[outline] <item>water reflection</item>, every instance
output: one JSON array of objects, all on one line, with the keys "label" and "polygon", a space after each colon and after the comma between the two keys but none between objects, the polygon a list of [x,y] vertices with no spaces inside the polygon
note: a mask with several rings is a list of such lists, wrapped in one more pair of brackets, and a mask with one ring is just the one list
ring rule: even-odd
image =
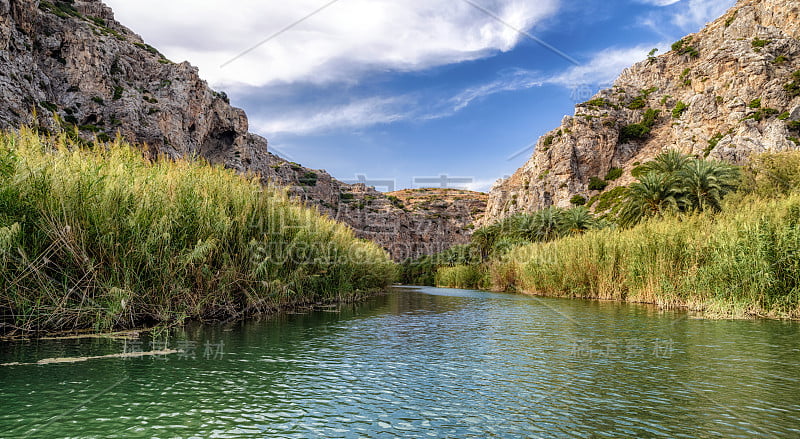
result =
[{"label": "water reflection", "polygon": [[[617,303],[536,298],[471,291],[403,288],[363,303],[215,326],[193,325],[167,335],[167,343],[194,343],[195,354],[162,358],[95,360],[79,364],[1,367],[0,437],[38,436],[125,437],[135,436],[266,437],[649,437],[748,437],[800,435],[799,325],[769,321],[712,321],[692,319],[680,312]],[[119,340],[68,340],[0,344],[0,362],[32,361],[53,356],[90,355],[118,351],[124,347]],[[210,345],[221,347],[222,352],[205,350]],[[143,337],[142,343],[156,343],[154,339]]]}]

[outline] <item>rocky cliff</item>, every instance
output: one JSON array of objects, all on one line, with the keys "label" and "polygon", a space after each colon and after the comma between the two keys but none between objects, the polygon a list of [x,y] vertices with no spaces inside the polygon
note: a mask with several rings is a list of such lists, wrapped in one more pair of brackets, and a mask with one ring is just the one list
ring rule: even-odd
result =
[{"label": "rocky cliff", "polygon": [[4,104],[0,111],[0,128],[15,128],[24,125],[37,126],[41,132],[63,133],[86,142],[105,141],[119,135],[131,142],[147,145],[148,153],[174,158],[199,156],[241,172],[253,172],[263,177],[264,182],[288,187],[292,195],[353,227],[359,236],[371,239],[386,247],[395,259],[417,256],[465,242],[475,216],[453,205],[452,215],[434,217],[425,212],[396,207],[385,195],[362,185],[348,185],[338,181],[325,172],[308,169],[267,153],[267,140],[248,132],[248,119],[242,110],[231,107],[226,94],[213,91],[188,62],[173,63],[133,32],[116,21],[112,11],[99,0],[40,1],[32,0],[0,0],[0,97]]},{"label": "rocky cliff", "polygon": [[483,216],[488,198],[488,194],[466,191],[442,189],[422,189],[406,190],[385,194],[363,184],[346,184],[335,179],[323,170],[312,170],[271,155],[270,180],[288,189],[293,197],[329,216],[350,225],[360,237],[372,240],[387,249],[396,261],[444,251],[454,245],[469,243],[474,223]]},{"label": "rocky cliff", "polygon": [[491,190],[485,223],[492,222],[515,213],[535,211],[552,205],[567,207],[574,202],[594,201],[617,186],[632,182],[631,170],[664,150],[677,149],[686,153],[742,163],[751,153],[800,147],[800,4],[796,0],[742,0],[724,15],[701,31],[676,42],[669,53],[643,61],[624,71],[611,88],[600,92],[591,100],[576,107],[574,115],[565,117],[561,126],[540,138],[531,159],[510,178],[499,181]]}]

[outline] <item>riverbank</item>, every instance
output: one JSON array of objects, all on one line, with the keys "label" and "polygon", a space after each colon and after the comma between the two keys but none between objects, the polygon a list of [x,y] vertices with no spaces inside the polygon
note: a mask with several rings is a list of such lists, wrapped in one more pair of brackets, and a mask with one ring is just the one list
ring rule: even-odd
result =
[{"label": "riverbank", "polygon": [[780,200],[753,200],[737,203],[735,208],[713,217],[709,214],[650,221],[628,230],[599,230],[549,243],[534,244],[517,248],[489,267],[493,288],[562,297],[591,298],[655,304],[664,307],[677,307],[706,312],[716,316],[787,318],[800,319],[800,196],[795,194]]},{"label": "riverbank", "polygon": [[773,201],[754,198],[735,203],[737,207],[715,216],[707,214],[651,220],[630,229],[612,229],[596,230],[550,242],[522,245],[485,264],[438,268],[435,282],[441,287],[480,288],[496,291],[517,292],[541,296],[609,300],[658,305],[665,308],[682,308],[705,313],[711,317],[757,317],[787,319],[800,319],[800,195],[795,194]]},{"label": "riverbank", "polygon": [[[537,230],[548,212],[534,214],[534,220],[526,223],[526,218],[514,219],[510,230],[501,225],[487,258],[480,242],[433,258],[406,264],[404,268],[405,282],[417,279],[443,287],[470,288],[531,294],[541,296],[609,300],[657,305],[664,308],[684,308],[718,318],[753,318],[800,319],[800,153],[788,152],[758,156],[745,168],[737,191],[726,198],[718,211],[677,212],[653,216],[631,227],[614,224],[615,218],[609,215],[599,220],[586,217],[587,228],[534,242],[518,239],[517,224]],[[621,203],[616,211],[626,208]]]},{"label": "riverbank", "polygon": [[357,239],[349,228],[289,200],[283,191],[262,186],[255,176],[244,177],[201,161],[145,160],[140,150],[120,141],[88,147],[75,144],[68,136],[42,137],[24,128],[18,133],[0,133],[0,320],[2,333],[41,333],[81,329],[100,331],[126,329],[156,324],[177,324],[189,320],[226,320],[309,303],[350,300],[385,288],[395,279],[395,267],[385,252],[373,243]]}]

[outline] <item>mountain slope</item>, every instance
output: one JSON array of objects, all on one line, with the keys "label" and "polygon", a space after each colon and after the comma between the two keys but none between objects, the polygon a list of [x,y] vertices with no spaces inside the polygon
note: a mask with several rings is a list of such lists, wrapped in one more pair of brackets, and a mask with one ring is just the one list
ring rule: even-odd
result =
[{"label": "mountain slope", "polygon": [[188,62],[177,64],[167,59],[133,32],[116,21],[112,11],[99,0],[40,1],[30,0],[0,0],[0,95],[5,105],[0,110],[0,128],[13,129],[25,125],[36,126],[40,132],[78,136],[86,142],[103,141],[120,135],[131,143],[148,145],[149,153],[173,158],[198,156],[241,172],[251,172],[261,176],[264,182],[288,187],[291,194],[352,227],[359,237],[372,239],[386,248],[398,260],[423,254],[468,241],[469,230],[463,225],[477,219],[467,211],[458,221],[427,216],[423,213],[395,208],[387,197],[371,188],[342,183],[323,171],[311,170],[268,153],[267,140],[248,132],[248,119],[243,110],[231,107],[226,96],[211,89]]},{"label": "mountain slope", "polygon": [[600,92],[591,100],[576,107],[575,114],[564,118],[561,126],[540,138],[532,158],[511,177],[500,181],[492,188],[484,223],[490,223],[519,212],[532,212],[552,205],[567,207],[574,201],[595,200],[604,192],[598,188],[607,184],[606,193],[615,187],[632,181],[631,170],[664,150],[677,149],[687,153],[741,163],[754,152],[800,148],[800,72],[800,27],[800,3],[787,0],[742,0],[723,16],[699,32],[677,42],[669,53],[639,63],[623,72],[611,88]]}]

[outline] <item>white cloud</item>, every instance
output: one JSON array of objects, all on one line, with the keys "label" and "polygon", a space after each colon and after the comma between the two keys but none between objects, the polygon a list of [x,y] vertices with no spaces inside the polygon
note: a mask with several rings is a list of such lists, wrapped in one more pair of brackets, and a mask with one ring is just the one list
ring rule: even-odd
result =
[{"label": "white cloud", "polygon": [[465,189],[478,192],[489,192],[492,186],[496,183],[497,179],[478,179],[465,185]]},{"label": "white cloud", "polygon": [[[624,48],[609,48],[594,55],[591,60],[579,66],[575,66],[549,79],[548,82],[570,88],[576,87],[585,84],[609,85],[618,77],[623,70],[638,62],[646,59],[648,53],[655,47],[652,45],[641,45],[636,47]],[[662,43],[655,46],[662,49],[666,45]]]},{"label": "white cloud", "polygon": [[683,29],[695,32],[710,22],[720,17],[731,7],[736,3],[736,0],[688,0],[688,6],[679,11],[672,16],[673,23]]},{"label": "white cloud", "polygon": [[[448,96],[434,96],[427,93],[412,93],[396,96],[376,96],[350,100],[338,105],[321,105],[311,102],[293,110],[257,115],[252,123],[257,132],[269,137],[279,133],[310,134],[340,130],[362,129],[371,126],[406,121],[423,121],[452,116],[476,102],[499,93],[525,90],[546,85],[556,85],[571,89],[583,85],[610,85],[622,71],[637,62],[645,59],[653,45],[643,45],[630,48],[613,48],[600,51],[584,64],[572,67],[559,74],[548,76],[536,71],[518,69],[501,74],[497,79],[457,91]],[[663,49],[666,45],[662,43],[658,45]]]},{"label": "white cloud", "polygon": [[413,107],[413,103],[408,96],[398,97],[373,97],[356,100],[336,106],[329,106],[325,108],[303,108],[285,113],[266,115],[260,116],[251,122],[256,131],[272,136],[277,133],[289,133],[299,135],[345,129],[354,129],[406,120],[413,116],[408,112]]},{"label": "white cloud", "polygon": [[[450,0],[341,0],[222,69],[222,64],[283,28],[326,4],[323,0],[260,1],[254,0],[223,2],[216,0],[105,0],[115,11],[118,20],[128,25],[173,60],[189,60],[200,67],[202,76],[217,86],[243,84],[257,86],[279,83],[310,82],[318,84],[353,81],[373,71],[414,71],[484,57],[494,52],[511,50],[523,37],[515,31],[465,2]],[[487,0],[480,3],[517,29],[527,29],[556,12],[560,0]]]},{"label": "white cloud", "polygon": [[466,108],[473,103],[498,93],[527,89],[544,84],[541,74],[526,70],[514,70],[490,82],[465,89],[449,96],[434,96],[428,93],[415,92],[396,96],[375,96],[358,99],[352,99],[338,105],[322,105],[312,102],[295,109],[285,110],[271,114],[260,114],[252,123],[253,127],[263,135],[271,136],[277,133],[308,134],[346,129],[359,129],[375,125],[387,124],[402,121],[421,121],[438,119],[451,116]]},{"label": "white cloud", "polygon": [[662,7],[672,5],[682,0],[638,0],[639,3]]},{"label": "white cloud", "polygon": [[513,71],[511,74],[504,75],[499,79],[489,83],[469,88],[461,92],[449,100],[452,105],[451,112],[455,113],[467,107],[473,102],[501,92],[521,90],[543,85],[542,76],[536,72],[521,69]]}]

